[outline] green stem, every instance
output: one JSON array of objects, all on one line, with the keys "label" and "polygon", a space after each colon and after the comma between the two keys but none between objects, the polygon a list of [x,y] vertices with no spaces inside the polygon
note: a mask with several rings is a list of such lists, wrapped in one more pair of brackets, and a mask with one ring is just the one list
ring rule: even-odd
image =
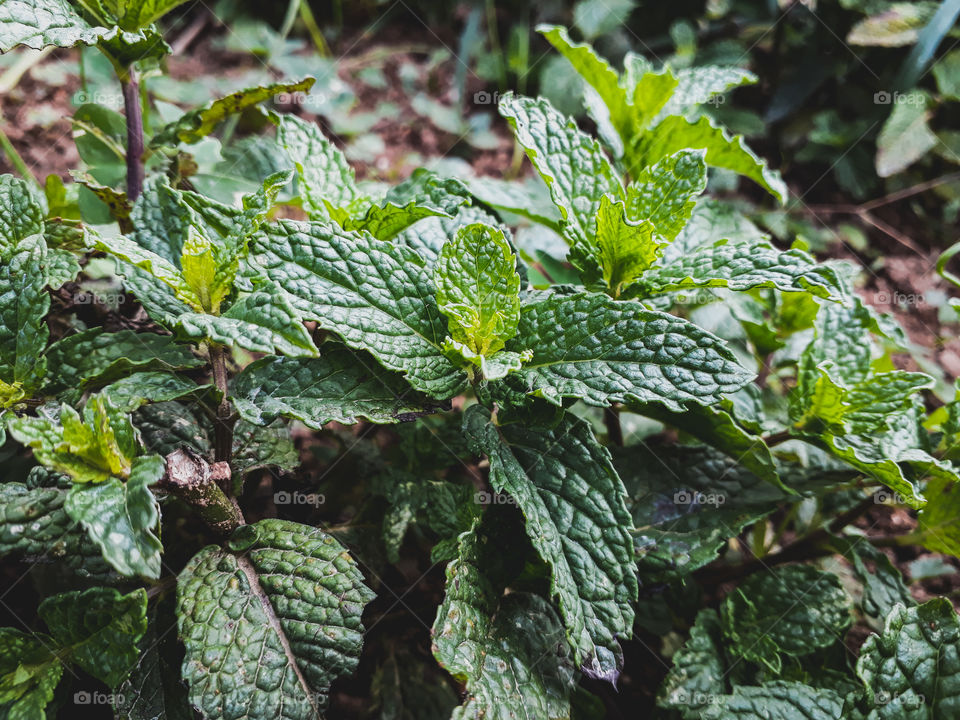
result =
[{"label": "green stem", "polygon": [[233,431],[235,420],[228,394],[229,374],[228,374],[225,350],[222,346],[210,342],[208,346],[209,358],[215,385],[221,394],[221,399],[217,409],[217,417],[215,423],[215,461],[229,463],[232,457]]},{"label": "green stem", "polygon": [[180,499],[194,509],[205,524],[221,536],[229,535],[235,528],[246,523],[237,504],[222,490],[221,483],[229,487],[230,483],[230,469],[228,464],[220,462],[210,465],[204,458],[189,450],[179,449],[166,456],[166,473],[159,483],[159,487]]},{"label": "green stem", "polygon": [[[26,180],[31,181],[39,187],[39,183],[4,131],[0,127],[0,147],[18,173]],[[0,122],[4,119],[0,116]]]}]

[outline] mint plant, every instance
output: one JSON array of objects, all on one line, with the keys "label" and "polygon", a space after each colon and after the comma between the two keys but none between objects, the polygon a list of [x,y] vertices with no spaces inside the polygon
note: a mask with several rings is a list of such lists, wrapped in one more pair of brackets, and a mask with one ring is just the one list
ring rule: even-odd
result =
[{"label": "mint plant", "polygon": [[[933,379],[892,366],[903,332],[857,299],[849,267],[818,263],[800,246],[780,251],[733,207],[706,196],[709,166],[740,173],[783,201],[788,191],[776,172],[701,111],[704,100],[753,79],[747,72],[723,68],[657,69],[633,55],[619,74],[592,50],[553,26],[542,31],[595,90],[589,103],[602,143],[541,99],[507,94],[498,107],[547,188],[560,222],[424,168],[390,189],[358,182],[341,151],[313,123],[263,107],[277,168],[234,204],[198,192],[190,180],[190,151],[230,113],[255,110],[280,92],[308,91],[313,80],[258,87],[223,98],[151,131],[142,145],[128,139],[126,189],[83,181],[110,209],[112,224],[91,224],[61,183],[39,189],[9,175],[0,179],[0,398],[8,446],[21,461],[0,484],[0,554],[26,564],[45,594],[35,621],[0,631],[0,708],[11,719],[70,714],[67,669],[77,666],[112,690],[117,717],[312,718],[324,714],[339,681],[372,657],[376,705],[414,685],[439,717],[599,717],[603,711],[587,687],[618,682],[634,632],[684,633],[656,701],[667,717],[948,717],[955,712],[958,618],[946,599],[918,605],[879,544],[849,528],[885,488],[920,515],[918,529],[905,540],[957,555],[951,438],[958,433],[956,406],[927,418],[922,395]],[[130,84],[130,53],[155,35],[150,23],[176,3],[109,8],[41,1],[7,3],[0,18],[2,46],[95,43],[117,60],[121,82]],[[445,568],[445,588],[430,631],[434,669],[417,656],[406,667],[393,644],[372,632],[401,600],[382,577],[409,554]],[[107,276],[143,310],[134,328],[54,322],[50,293],[107,260]],[[564,241],[578,284],[530,281],[545,269],[520,248],[507,220],[518,215],[542,221]],[[841,640],[855,619],[879,630],[851,660]],[[818,561],[833,554],[847,559],[858,595]],[[736,586],[712,605],[689,595],[730,581]],[[749,536],[752,560],[722,552],[741,534]],[[629,430],[653,421],[670,431],[654,439]],[[298,455],[291,434],[327,442]],[[303,467],[309,451],[323,464],[321,478]],[[138,124],[140,95],[125,119]],[[38,580],[51,563],[56,584]]]}]

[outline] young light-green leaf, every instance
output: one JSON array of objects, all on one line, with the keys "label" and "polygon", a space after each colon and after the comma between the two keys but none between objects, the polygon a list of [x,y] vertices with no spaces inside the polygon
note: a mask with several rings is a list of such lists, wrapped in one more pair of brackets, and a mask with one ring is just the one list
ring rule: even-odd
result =
[{"label": "young light-green leaf", "polygon": [[516,334],[520,312],[520,279],[516,271],[516,258],[501,231],[491,226],[474,224],[460,228],[455,236],[442,247],[434,272],[438,308],[448,318],[450,336],[479,355],[489,356],[497,352]]}]

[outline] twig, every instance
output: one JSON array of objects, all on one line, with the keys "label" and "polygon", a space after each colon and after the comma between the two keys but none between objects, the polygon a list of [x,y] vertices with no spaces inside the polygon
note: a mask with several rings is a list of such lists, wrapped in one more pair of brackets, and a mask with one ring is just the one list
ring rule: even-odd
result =
[{"label": "twig", "polygon": [[172,54],[177,55],[181,54],[186,51],[193,42],[206,27],[210,20],[210,14],[204,10],[199,13],[182,33],[177,38],[171,45]]}]

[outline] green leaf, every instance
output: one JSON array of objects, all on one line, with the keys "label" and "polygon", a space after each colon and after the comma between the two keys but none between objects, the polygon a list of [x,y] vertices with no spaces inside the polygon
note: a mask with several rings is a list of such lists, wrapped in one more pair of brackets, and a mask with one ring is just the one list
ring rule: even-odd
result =
[{"label": "green leaf", "polygon": [[13,437],[23,444],[31,447],[37,460],[48,467],[69,476],[77,483],[100,483],[113,476],[128,477],[132,460],[137,450],[134,432],[128,417],[110,404],[103,396],[95,395],[88,400],[81,417],[70,405],[61,405],[60,424],[42,416],[32,417],[26,416],[11,418],[8,423],[8,429]]},{"label": "green leaf", "polygon": [[919,513],[919,529],[922,538],[921,543],[929,550],[960,557],[960,482],[948,477],[941,476],[931,478],[924,491],[929,500]]},{"label": "green leaf", "polygon": [[149,487],[160,479],[165,470],[163,457],[152,455],[139,458],[133,464],[129,479],[123,483],[113,477],[99,484],[75,485],[71,490],[65,506],[69,516],[84,526],[90,536],[101,548],[104,558],[121,574],[127,576],[142,576],[155,579],[159,577],[162,546],[155,533],[159,518],[159,506]]},{"label": "green leaf", "polygon": [[662,159],[651,167],[644,168],[627,188],[626,203],[628,217],[634,221],[646,220],[652,223],[658,235],[669,241],[673,240],[688,222],[696,205],[696,198],[705,190],[707,173],[704,150],[682,150]]},{"label": "green leaf", "polygon": [[[178,299],[200,313],[205,311],[203,299],[199,296],[191,283],[183,275],[178,267],[163,257],[139,245],[134,241],[124,236],[116,236],[106,239],[98,239],[95,248],[133,265],[169,287]],[[199,231],[194,230],[195,239]]]},{"label": "green leaf", "polygon": [[940,142],[930,128],[928,122],[932,114],[927,108],[927,95],[918,90],[913,90],[924,102],[896,102],[890,115],[884,123],[877,138],[877,152],[875,162],[877,174],[884,178],[897,174],[921,158]]},{"label": "green leaf", "polygon": [[171,401],[191,397],[199,402],[203,401],[203,394],[211,391],[212,385],[200,385],[189,379],[173,373],[153,371],[135,373],[110,384],[103,389],[101,393],[112,405],[122,412],[129,413],[148,403]]},{"label": "green leaf", "polygon": [[906,607],[916,604],[900,572],[885,553],[861,537],[837,538],[831,541],[853,565],[857,577],[863,585],[863,593],[860,603],[864,612],[874,618],[885,618],[898,603]]},{"label": "green leaf", "polygon": [[64,508],[67,493],[64,489],[47,487],[29,488],[21,483],[8,482],[0,484],[0,555],[6,559],[20,560],[32,563],[53,562],[63,563],[80,576],[104,579],[109,573],[109,567],[103,562],[99,547],[89,540],[84,530],[69,516]]},{"label": "green leaf", "polygon": [[733,689],[733,694],[714,699],[703,710],[699,716],[699,720],[766,720],[773,718],[780,720],[840,720],[843,707],[843,698],[833,690],[820,687],[814,687],[802,682],[776,681],[757,686],[738,686]]},{"label": "green leaf", "polygon": [[309,77],[294,83],[285,82],[243,89],[212,101],[201,107],[189,111],[175,121],[160,129],[151,141],[153,147],[164,145],[175,145],[181,142],[190,144],[198,142],[212,133],[222,121],[231,115],[240,113],[249,108],[269,100],[279,94],[308,92],[315,82],[315,78]]},{"label": "green leaf", "polygon": [[371,205],[363,216],[348,217],[341,223],[345,230],[364,230],[380,240],[390,240],[416,222],[427,217],[451,217],[465,204],[470,202],[469,191],[460,180],[440,177],[436,173],[419,168],[407,180],[391,188],[386,196],[384,205]]},{"label": "green leaf", "polygon": [[42,203],[35,190],[27,181],[8,174],[2,174],[0,178],[0,208],[4,209],[0,221],[0,257],[6,258],[23,240],[34,235],[42,235],[44,231],[44,209]]},{"label": "green leaf", "polygon": [[861,649],[856,670],[865,687],[864,711],[866,720],[901,720],[905,718],[928,720],[951,717],[960,710],[960,673],[957,666],[957,659],[960,652],[960,622],[950,600],[938,598],[916,607],[895,606],[886,619],[883,633],[868,638]]},{"label": "green leaf", "polygon": [[291,115],[275,115],[271,117],[277,125],[277,141],[287,154],[297,171],[299,190],[306,211],[311,219],[324,220],[332,218],[328,206],[334,208],[348,208],[356,201],[362,200],[362,196],[356,185],[354,171],[348,164],[342,152],[331,143],[323,134],[320,127]]},{"label": "green leaf", "polygon": [[23,45],[39,50],[45,46],[72,47],[77,44],[94,45],[111,30],[105,27],[92,26],[83,19],[68,0],[7,0],[0,8],[0,52],[7,52],[17,45]]},{"label": "green leaf", "polygon": [[62,593],[47,598],[40,604],[38,612],[56,641],[69,652],[69,659],[112,688],[116,688],[136,665],[138,654],[137,643],[147,630],[147,593],[141,588],[124,595],[112,588],[95,587],[87,590]]},{"label": "green leaf", "polygon": [[169,187],[167,177],[161,174],[146,178],[142,194],[136,199],[131,212],[130,220],[134,230],[129,236],[136,244],[160,256],[175,265],[179,262],[191,217],[190,208],[183,200],[182,194]]},{"label": "green leaf", "polygon": [[716,611],[710,607],[699,611],[689,637],[683,646],[672,658],[672,665],[658,692],[657,703],[660,708],[677,710],[687,718],[697,718],[699,713],[716,698],[726,694],[726,678],[727,674],[723,657],[723,642],[719,618]]},{"label": "green leaf", "polygon": [[820,297],[838,299],[845,297],[843,286],[834,269],[828,265],[819,264],[805,251],[795,248],[782,253],[766,241],[720,240],[710,246],[694,248],[679,257],[672,257],[644,274],[641,293],[652,294],[697,287],[724,287],[739,291],[757,288],[775,288],[785,292],[807,292]]},{"label": "green leaf", "polygon": [[956,101],[960,101],[960,50],[953,50],[937,60],[931,70],[936,80],[939,93],[946,98]]},{"label": "green leaf", "polygon": [[356,669],[363,637],[361,618],[364,606],[374,597],[348,552],[332,537],[318,529],[282,520],[263,520],[253,525],[240,526],[225,549],[210,545],[194,556],[177,578],[178,627],[186,649],[182,672],[190,687],[190,702],[208,719],[243,717],[253,720],[282,717],[299,720],[317,717],[326,708],[331,681]]},{"label": "green leaf", "polygon": [[660,312],[648,310],[638,303],[612,300],[608,296],[593,294],[559,295],[546,294],[522,306],[518,334],[507,347],[508,351],[533,347],[533,358],[513,377],[522,379],[527,391],[559,405],[565,397],[580,398],[589,404],[604,407],[613,403],[660,401],[670,410],[681,411],[685,402],[705,404],[718,402],[722,394],[733,392],[748,383],[752,376],[737,364],[723,341],[683,319]]},{"label": "green leaf", "polygon": [[424,261],[409,248],[379,241],[366,234],[349,233],[331,224],[281,222],[270,227],[252,243],[250,261],[260,272],[282,288],[292,306],[306,320],[314,320],[322,327],[339,335],[349,347],[369,351],[385,368],[406,373],[406,379],[414,388],[441,400],[459,393],[466,378],[443,354],[442,344],[448,326],[434,299],[434,287]]},{"label": "green leaf", "polygon": [[45,717],[44,709],[54,696],[54,692],[63,673],[63,665],[51,647],[52,639],[45,635],[36,633],[27,634],[11,628],[0,628],[0,713],[9,720],[32,720]]},{"label": "green leaf", "polygon": [[766,483],[737,462],[708,447],[698,446],[666,446],[649,443],[617,448],[613,454],[614,465],[628,490],[628,508],[632,516],[635,557],[645,583],[657,583],[682,578],[716,559],[718,552],[747,525],[756,522],[774,509],[786,497],[785,492]]},{"label": "green leaf", "polygon": [[737,87],[756,83],[758,79],[754,74],[741,68],[710,65],[704,65],[695,67],[678,69],[675,73],[677,88],[657,118],[661,119],[669,115],[686,115],[700,106],[714,102],[717,97]]},{"label": "green leaf", "polygon": [[766,189],[782,203],[786,201],[788,190],[778,172],[769,169],[744,143],[742,136],[731,136],[705,115],[693,123],[680,116],[673,115],[665,118],[647,132],[643,133],[634,144],[627,149],[627,165],[636,172],[655,164],[664,158],[682,150],[701,149],[706,151],[705,160],[708,166],[727,169],[750,178]]},{"label": "green leaf", "polygon": [[632,559],[632,543],[623,485],[612,466],[608,452],[596,441],[587,423],[565,416],[556,427],[530,429],[516,425],[495,427],[481,406],[472,406],[464,415],[464,430],[475,452],[486,454],[490,462],[490,483],[496,492],[508,491],[524,514],[531,542],[552,569],[551,592],[558,600],[569,640],[577,662],[588,675],[614,681],[622,665],[622,653],[617,637],[631,637],[637,588]]},{"label": "green leaf", "polygon": [[266,290],[245,295],[231,305],[222,315],[216,316],[204,313],[184,313],[177,318],[178,333],[189,338],[202,338],[230,347],[239,347],[253,352],[270,353],[276,352],[293,357],[309,357],[317,355],[317,351],[310,334],[289,301],[279,290],[270,287]]},{"label": "green leaf", "polygon": [[362,419],[377,423],[394,423],[427,410],[431,404],[421,395],[413,391],[400,375],[383,369],[372,357],[330,343],[322,345],[322,357],[311,359],[264,358],[246,367],[233,381],[232,401],[241,416],[255,424],[265,424],[279,416],[297,419],[314,430],[330,422],[352,424]]},{"label": "green leaf", "polygon": [[119,0],[117,4],[119,16],[119,25],[128,30],[135,30],[151,25],[173,9],[186,2],[188,0]]},{"label": "green leaf", "polygon": [[574,686],[574,671],[565,646],[562,627],[552,607],[541,597],[524,592],[498,593],[484,571],[484,558],[490,551],[485,545],[490,539],[471,530],[460,536],[457,556],[446,568],[446,594],[432,629],[433,652],[439,663],[457,679],[466,684],[467,698],[451,717],[460,720],[478,718],[503,719],[525,717],[559,720],[570,717],[570,695]]},{"label": "green leaf", "polygon": [[464,344],[473,352],[482,356],[490,356],[503,348],[506,342],[516,334],[520,312],[520,279],[516,271],[516,258],[501,231],[493,227],[477,224],[460,227],[455,237],[443,245],[434,273],[434,280],[438,307],[448,320],[450,334],[454,341]]},{"label": "green leaf", "polygon": [[141,653],[138,663],[128,678],[118,689],[114,697],[113,707],[116,720],[193,720],[193,715],[186,698],[186,689],[180,682],[179,659],[176,655],[179,648],[179,642],[175,632],[167,632],[166,627],[160,627],[155,616],[150,618],[148,630],[140,642]]},{"label": "green leaf", "polygon": [[912,45],[917,41],[920,31],[934,16],[939,3],[922,1],[913,3],[903,2],[884,3],[888,6],[881,12],[859,21],[850,30],[846,38],[849,44],[861,46],[896,47]]},{"label": "green leaf", "polygon": [[608,194],[615,199],[622,199],[624,191],[615,171],[596,140],[579,130],[574,122],[560,114],[544,99],[533,99],[508,93],[500,99],[499,110],[512,126],[518,143],[523,147],[534,166],[549,187],[552,199],[560,210],[564,221],[564,233],[571,244],[590,246],[596,234],[596,217],[602,197]]},{"label": "green leaf", "polygon": [[176,370],[198,367],[205,362],[192,353],[189,347],[175,345],[172,337],[151,333],[137,333],[128,329],[110,333],[99,327],[64,337],[51,345],[46,354],[49,370],[49,379],[44,391],[51,394],[69,388],[78,389],[93,386],[100,386],[139,371],[150,370]]},{"label": "green leaf", "polygon": [[9,406],[32,393],[45,373],[45,361],[40,357],[46,346],[49,333],[45,320],[50,304],[50,297],[46,290],[48,278],[45,266],[47,250],[42,235],[31,235],[17,242],[6,256],[0,256],[0,383],[0,408]]},{"label": "green leaf", "polygon": [[670,410],[658,403],[630,405],[628,409],[672,426],[719,450],[735,460],[746,469],[777,488],[789,492],[779,478],[770,450],[761,437],[748,432],[737,423],[725,400],[722,406],[688,404],[679,412]]},{"label": "green leaf", "polygon": [[627,93],[620,84],[618,73],[587,43],[576,43],[571,40],[566,29],[560,26],[540,25],[535,28],[568,60],[580,76],[592,87],[608,109],[611,124],[621,138],[628,140],[632,137],[636,129],[634,122],[634,112]]},{"label": "green leaf", "polygon": [[808,565],[792,565],[749,576],[737,589],[726,597],[722,606],[722,620],[725,635],[730,639],[732,652],[750,661],[766,665],[776,674],[781,670],[781,655],[802,656],[842,641],[843,632],[851,623],[850,600],[836,575],[820,571]]},{"label": "green leaf", "polygon": [[[648,220],[633,222],[625,216],[628,211],[622,202],[613,203],[608,196],[603,196],[597,214],[596,257],[602,270],[603,281],[614,297],[620,296],[621,289],[641,276],[656,260],[664,244],[657,239],[655,225]],[[571,253],[571,262],[576,266],[578,250],[575,246]],[[589,272],[585,272],[585,279],[589,282]]]}]

